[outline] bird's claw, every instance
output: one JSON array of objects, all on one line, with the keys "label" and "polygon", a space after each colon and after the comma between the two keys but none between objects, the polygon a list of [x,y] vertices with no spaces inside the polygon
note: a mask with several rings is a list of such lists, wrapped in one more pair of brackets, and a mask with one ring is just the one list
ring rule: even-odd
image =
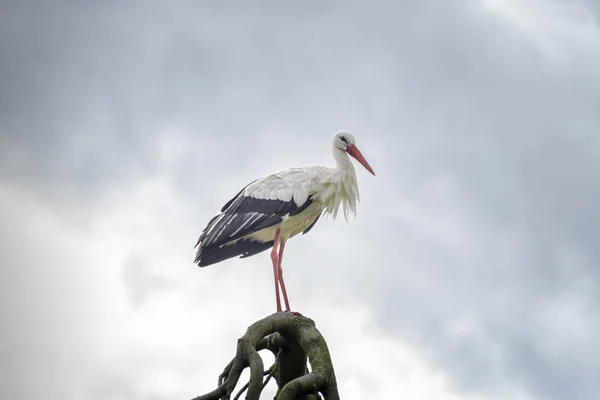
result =
[{"label": "bird's claw", "polygon": [[292,315],[299,316],[304,316],[300,313],[295,311],[286,310],[285,312],[287,313],[291,313]]}]

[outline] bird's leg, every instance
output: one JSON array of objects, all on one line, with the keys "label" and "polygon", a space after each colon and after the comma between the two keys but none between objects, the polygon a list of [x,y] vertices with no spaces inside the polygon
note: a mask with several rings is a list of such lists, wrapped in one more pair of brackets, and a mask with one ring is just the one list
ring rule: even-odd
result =
[{"label": "bird's leg", "polygon": [[278,259],[278,275],[285,304],[286,308],[285,311],[290,311],[290,307],[288,299],[285,285],[283,277],[283,273],[281,265],[285,246],[286,240],[280,240],[280,243]]},{"label": "bird's leg", "polygon": [[277,247],[280,241],[280,229],[277,229],[271,253],[271,258],[273,263],[273,267],[275,287],[277,308],[277,312],[282,312],[280,297],[279,290],[279,265],[278,260]]},{"label": "bird's leg", "polygon": [[298,316],[303,316],[298,312],[291,311],[283,278],[283,273],[281,265],[285,246],[286,240],[281,240],[280,243],[279,253],[278,260],[278,278],[279,278],[286,307],[286,311]]}]

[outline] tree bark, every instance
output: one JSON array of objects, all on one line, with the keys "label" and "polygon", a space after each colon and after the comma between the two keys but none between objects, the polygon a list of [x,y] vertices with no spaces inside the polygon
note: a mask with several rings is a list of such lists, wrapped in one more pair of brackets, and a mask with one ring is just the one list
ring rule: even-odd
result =
[{"label": "tree bark", "polygon": [[[247,390],[246,400],[258,400],[269,379],[273,376],[278,386],[275,400],[317,400],[322,395],[325,400],[339,400],[336,378],[327,344],[311,319],[291,313],[285,312],[273,314],[252,324],[238,341],[236,356],[225,368],[218,381],[218,387],[211,392],[195,398],[194,400],[230,400],[239,380],[240,375],[245,368],[250,367],[250,381],[242,387],[234,399],[240,398],[243,391]],[[263,362],[258,352],[262,350],[270,350],[276,357],[275,364],[268,370],[264,372]],[[311,367],[309,372],[307,360]]]}]

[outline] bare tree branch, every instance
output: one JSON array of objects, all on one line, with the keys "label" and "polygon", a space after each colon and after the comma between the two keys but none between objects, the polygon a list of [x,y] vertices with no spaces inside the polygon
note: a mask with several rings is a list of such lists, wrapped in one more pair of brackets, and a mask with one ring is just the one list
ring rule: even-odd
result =
[{"label": "bare tree branch", "polygon": [[219,376],[218,381],[218,385],[219,387],[223,384],[225,380],[229,375],[230,372],[233,365],[233,361],[235,360],[232,360],[224,369],[222,373]]},{"label": "bare tree branch", "polygon": [[275,362],[272,367],[271,367],[269,371],[267,371],[268,374],[264,382],[263,383],[262,388],[264,389],[270,380],[273,376],[277,368],[276,369],[277,365]]},{"label": "bare tree branch", "polygon": [[225,384],[223,384],[216,389],[202,396],[198,396],[192,400],[218,400],[222,399],[226,392],[226,388]]},{"label": "bare tree branch", "polygon": [[261,393],[263,388],[262,384],[264,375],[264,368],[262,359],[259,355],[257,351],[254,347],[250,347],[249,362],[250,372],[251,370],[247,399],[259,399]]},{"label": "bare tree branch", "polygon": [[[241,374],[245,368],[250,367],[250,380],[234,398],[238,399],[247,388],[246,400],[258,400],[262,391],[271,377],[274,376],[279,388],[275,398],[279,400],[306,399],[320,399],[319,392],[328,400],[340,400],[334,371],[327,344],[311,319],[290,313],[276,313],[252,324],[238,341],[236,356],[225,368],[219,377],[218,388],[203,396],[197,397],[193,400],[229,400],[233,391],[238,383]],[[264,379],[263,361],[258,352],[265,349],[276,355],[275,365],[268,371],[268,377]],[[307,359],[311,367],[310,374],[307,367]]]},{"label": "bare tree branch", "polygon": [[238,400],[243,393],[247,390],[250,384],[250,382],[247,382],[238,392],[236,396],[232,399],[234,400]]},{"label": "bare tree branch", "polygon": [[[264,389],[264,388],[274,374],[276,365],[275,362],[268,370],[263,373],[263,374],[267,374],[267,376],[263,383],[262,382],[261,390]],[[243,393],[247,390],[250,384],[250,380],[239,390],[237,394],[234,398],[233,400],[238,400]]]}]

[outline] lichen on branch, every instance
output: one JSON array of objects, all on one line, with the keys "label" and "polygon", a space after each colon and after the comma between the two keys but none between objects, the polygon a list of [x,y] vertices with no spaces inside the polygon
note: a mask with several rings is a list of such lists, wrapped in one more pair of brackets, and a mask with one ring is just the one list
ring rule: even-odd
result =
[{"label": "lichen on branch", "polygon": [[[311,319],[294,313],[280,312],[269,316],[252,324],[238,341],[236,355],[219,376],[217,388],[211,392],[192,400],[230,400],[244,369],[250,367],[250,380],[240,390],[235,398],[241,398],[242,393],[247,390],[245,399],[258,400],[262,391],[273,375],[278,386],[275,400],[291,400],[300,399],[307,400],[320,399],[321,394],[325,400],[340,400],[333,366],[327,344]],[[258,352],[262,350],[269,350],[276,356],[275,364],[265,372],[262,359]],[[306,363],[310,363],[310,372]]]}]

